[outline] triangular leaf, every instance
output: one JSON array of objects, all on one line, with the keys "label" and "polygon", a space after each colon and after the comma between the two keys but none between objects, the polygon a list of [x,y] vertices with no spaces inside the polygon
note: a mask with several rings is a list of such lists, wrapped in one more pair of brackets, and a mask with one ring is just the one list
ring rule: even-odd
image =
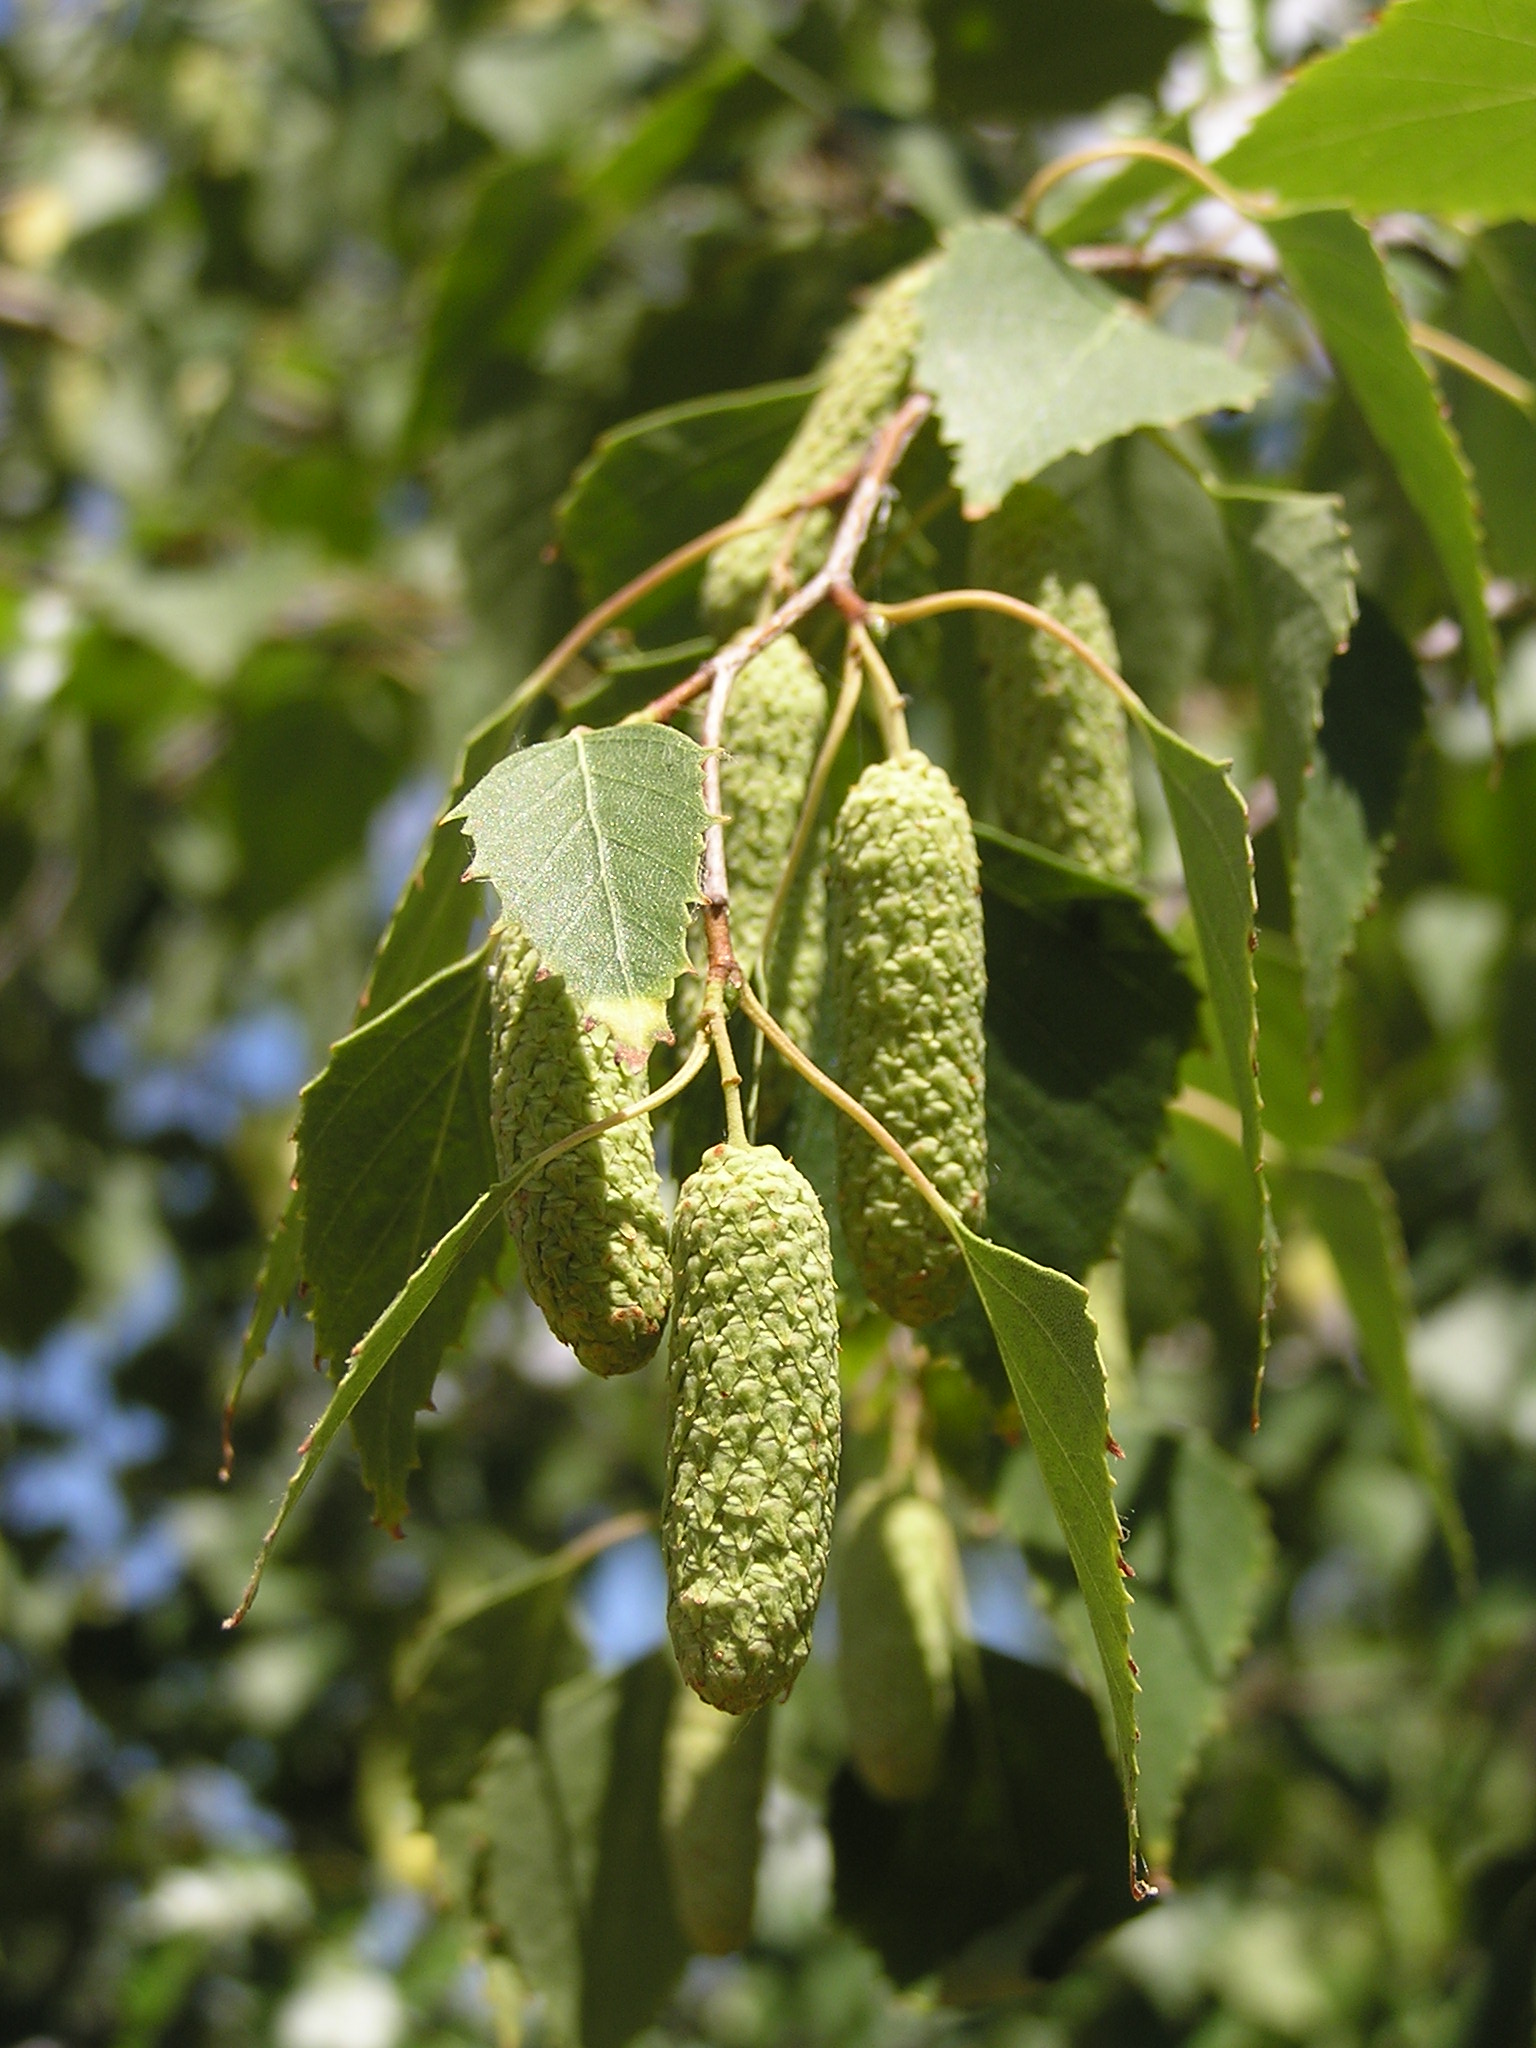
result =
[{"label": "triangular leaf", "polygon": [[837,1912],[873,1947],[897,1984],[907,1984],[943,1968],[943,1995],[957,2004],[996,2004],[1064,1971],[1087,1940],[1129,1917],[1134,1906],[1124,1878],[1124,1818],[1098,1717],[1084,1692],[1057,1673],[984,1649],[974,1652],[974,1680],[959,1689],[935,1789],[920,1801],[895,1803],[875,1798],[846,1766],[832,1786],[829,1817],[835,1859]]},{"label": "triangular leaf", "polygon": [[[341,1362],[409,1277],[424,1254],[496,1178],[490,1129],[488,984],[483,950],[442,973],[336,1046],[325,1072],[305,1090],[298,1134],[298,1175],[304,1198],[303,1267],[320,1356]],[[444,1348],[456,1340],[477,1283],[495,1255],[488,1243],[433,1303],[352,1418],[366,1478],[382,1522],[397,1525],[406,1512],[405,1478],[416,1461],[414,1415],[428,1400]]]},{"label": "triangular leaf", "polygon": [[1527,0],[1396,0],[1372,33],[1309,65],[1218,166],[1239,187],[1268,189],[1295,205],[1338,204],[1366,214],[1403,210],[1474,216],[1490,222],[1536,214],[1536,17]]},{"label": "triangular leaf", "polygon": [[[676,547],[735,514],[781,452],[802,416],[815,385],[802,381],[718,395],[662,409],[624,423],[604,433],[578,471],[557,510],[565,551],[577,570],[587,602],[596,603]],[[630,614],[631,623],[646,616],[643,605]],[[675,590],[661,595],[661,604],[676,602]]]},{"label": "triangular leaf", "polygon": [[1428,533],[1462,625],[1468,664],[1487,702],[1492,703],[1499,672],[1498,648],[1486,606],[1479,526],[1469,473],[1429,371],[1412,347],[1408,327],[1380,257],[1365,229],[1345,212],[1323,211],[1273,223],[1270,229],[1289,283],[1308,309],[1339,372]]},{"label": "triangular leaf", "polygon": [[1293,848],[1304,783],[1312,758],[1330,660],[1346,644],[1357,612],[1355,565],[1340,499],[1311,493],[1218,486],[1214,493],[1225,515],[1243,595],[1263,718],[1270,771],[1275,780],[1283,833]]},{"label": "triangular leaf", "polygon": [[1086,458],[1069,458],[1053,468],[1047,483],[1066,498],[1087,529],[1093,544],[1096,583],[1110,611],[1125,677],[1154,708],[1175,706],[1185,690],[1228,675],[1237,638],[1232,566],[1220,511],[1199,476],[1209,465],[1198,437],[1188,428],[1168,437],[1148,432],[1129,435]]},{"label": "triangular leaf", "polygon": [[571,1577],[589,1554],[577,1544],[485,1588],[432,1623],[402,1659],[397,1690],[405,1717],[410,1763],[419,1798],[426,1808],[461,1796],[474,1776],[487,1741],[504,1728],[532,1729],[544,1690],[580,1667],[580,1653],[565,1616]]},{"label": "triangular leaf", "polygon": [[1168,426],[1208,411],[1250,408],[1264,390],[1264,379],[1214,350],[1181,340],[1150,325],[1140,310],[1102,285],[1071,270],[1052,250],[1004,220],[984,220],[954,229],[925,288],[916,380],[937,400],[944,438],[953,448],[967,515],[978,518],[995,508],[1010,489],[1068,453],[1085,452],[1143,425]]},{"label": "triangular leaf", "polygon": [[1469,1588],[1475,1569],[1471,1540],[1436,1437],[1410,1371],[1407,1340],[1408,1306],[1407,1262],[1395,1202],[1380,1170],[1372,1160],[1336,1152],[1287,1161],[1281,1183],[1287,1199],[1301,1206],[1329,1247],[1355,1324],[1361,1357],[1382,1401],[1394,1419],[1410,1462],[1429,1490],[1459,1581]]},{"label": "triangular leaf", "polygon": [[1306,1008],[1313,1047],[1322,1043],[1359,920],[1376,899],[1383,859],[1406,778],[1410,754],[1425,722],[1423,694],[1414,657],[1380,608],[1366,596],[1351,644],[1331,663],[1316,758],[1302,795],[1293,878],[1293,927],[1304,975]]},{"label": "triangular leaf", "polygon": [[1266,1323],[1278,1250],[1263,1163],[1262,1103],[1259,1090],[1257,998],[1252,964],[1256,902],[1246,806],[1228,774],[1228,766],[1210,759],[1143,710],[1138,718],[1154,752],[1178,840],[1192,916],[1221,1047],[1241,1119],[1244,1155],[1255,1178],[1258,1216],[1261,1316]]},{"label": "triangular leaf", "polygon": [[[1043,1263],[1081,1277],[1105,1251],[1131,1180],[1152,1157],[1162,1130],[1164,1105],[1176,1090],[1179,1064],[1195,1033],[1199,1001],[1176,947],[1155,927],[1139,894],[984,825],[978,827],[987,943],[987,1111],[992,1174],[988,1225],[995,1237]],[[1042,987],[1052,991],[1048,1014],[1032,997]]]},{"label": "triangular leaf", "polygon": [[708,816],[702,796],[703,752],[692,739],[668,727],[641,724],[572,734],[513,753],[483,778],[451,815],[464,821],[476,849],[469,873],[491,880],[506,911],[521,923],[548,969],[562,974],[578,1007],[609,1026],[618,1042],[641,1056],[666,1029],[665,1004],[676,978],[688,965],[685,943],[690,906],[698,900],[700,859]]},{"label": "triangular leaf", "polygon": [[1247,1647],[1272,1554],[1267,1518],[1248,1471],[1202,1436],[1178,1440],[1156,1498],[1137,1492],[1129,1560],[1137,1568],[1136,1645],[1142,1692],[1140,1753],[1145,1828],[1150,1856],[1163,1865],[1172,1853],[1175,1821],[1207,1740],[1220,1725],[1226,1687],[1239,1654]]},{"label": "triangular leaf", "polygon": [[237,1625],[249,1610],[275,1542],[302,1497],[334,1439],[387,1364],[467,1256],[474,1252],[501,1214],[503,1204],[530,1172],[531,1166],[486,1191],[474,1205],[432,1249],[353,1351],[347,1369],[324,1411],[299,1450],[299,1461],[285,1488],[273,1520],[261,1542],[246,1589],[235,1612],[225,1622],[226,1628]]},{"label": "triangular leaf", "polygon": [[1136,1803],[1136,1687],[1130,1668],[1130,1604],[1121,1567],[1121,1536],[1108,1464],[1108,1411],[1105,1379],[1085,1290],[1066,1277],[957,1226],[955,1233],[995,1336],[1089,1614],[1109,1696],[1122,1790],[1134,1835]]}]

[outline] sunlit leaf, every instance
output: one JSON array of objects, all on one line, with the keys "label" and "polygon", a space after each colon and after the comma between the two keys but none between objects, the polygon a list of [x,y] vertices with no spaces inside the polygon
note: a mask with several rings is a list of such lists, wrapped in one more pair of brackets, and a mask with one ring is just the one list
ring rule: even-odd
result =
[{"label": "sunlit leaf", "polygon": [[505,911],[521,922],[548,969],[562,974],[578,1006],[610,1026],[620,1044],[642,1053],[666,1030],[665,1004],[677,975],[688,966],[685,941],[690,906],[698,900],[700,860],[707,817],[702,794],[702,751],[692,739],[668,727],[640,725],[573,733],[511,754],[479,782],[456,809],[475,846],[470,873],[492,881]]},{"label": "sunlit leaf", "polygon": [[1271,224],[1287,280],[1309,310],[1341,375],[1430,538],[1462,625],[1468,664],[1486,700],[1491,703],[1498,679],[1499,653],[1487,609],[1480,532],[1472,486],[1465,461],[1428,369],[1411,344],[1407,323],[1381,259],[1365,229],[1345,212],[1322,210]]},{"label": "sunlit leaf", "polygon": [[1135,1835],[1136,1781],[1135,1685],[1130,1668],[1130,1603],[1121,1569],[1121,1536],[1108,1464],[1108,1408],[1104,1373],[1085,1290],[1073,1281],[958,1226],[955,1232],[997,1342],[1086,1604],[1108,1691],[1123,1796]]},{"label": "sunlit leaf", "polygon": [[1536,213],[1536,18],[1524,0],[1395,0],[1371,33],[1305,67],[1284,94],[1220,162],[1221,173],[1240,187],[1269,189],[1294,206],[1338,204],[1366,214],[1403,210],[1473,216],[1492,222]]},{"label": "sunlit leaf", "polygon": [[1215,350],[1183,341],[1153,326],[1131,302],[1067,267],[1049,248],[1006,221],[992,219],[965,224],[952,232],[925,289],[916,379],[937,401],[944,439],[952,446],[967,515],[977,518],[994,509],[1011,488],[1069,452],[1086,452],[1141,425],[1169,426],[1205,412],[1252,407],[1264,388],[1264,379]]},{"label": "sunlit leaf", "polygon": [[1262,1101],[1260,1096],[1257,1000],[1252,961],[1256,902],[1246,808],[1224,765],[1207,757],[1144,711],[1139,718],[1157,761],[1179,845],[1191,911],[1213,1013],[1242,1128],[1244,1153],[1256,1183],[1261,1316],[1266,1322],[1278,1250],[1263,1163]]},{"label": "sunlit leaf", "polygon": [[[490,1025],[485,948],[439,975],[338,1044],[324,1073],[305,1091],[298,1133],[298,1172],[304,1200],[302,1260],[319,1355],[341,1362],[409,1277],[423,1256],[497,1177],[489,1110]],[[366,1484],[373,1490],[378,1519],[396,1526],[406,1513],[405,1478],[416,1462],[414,1413],[427,1403],[444,1348],[456,1340],[476,1286],[495,1256],[489,1240],[458,1271],[391,1360],[352,1418]]]}]

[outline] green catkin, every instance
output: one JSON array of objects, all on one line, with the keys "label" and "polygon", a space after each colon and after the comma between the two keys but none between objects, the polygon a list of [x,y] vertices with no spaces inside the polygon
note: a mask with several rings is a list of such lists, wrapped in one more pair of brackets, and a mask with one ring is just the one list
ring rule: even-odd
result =
[{"label": "green catkin", "polygon": [[[587,1370],[606,1377],[642,1368],[656,1350],[670,1301],[667,1228],[648,1117],[641,1116],[563,1154],[511,1197],[507,1209],[528,1289],[558,1338],[569,1345]],[[585,1029],[560,975],[542,972],[537,954],[521,928],[509,922],[500,931],[492,971],[492,1121],[499,1171],[503,1177],[562,1137],[639,1099],[646,1086],[643,1073],[630,1073],[618,1062],[611,1033],[597,1023]]]},{"label": "green catkin", "polygon": [[876,1481],[853,1497],[838,1552],[839,1679],[847,1718],[852,1761],[862,1780],[877,1796],[894,1801],[919,1799],[931,1790],[938,1774],[954,1693],[954,1660],[962,1607],[959,1557],[950,1523],[941,1506],[912,1491],[893,1491]]},{"label": "green catkin", "polygon": [[[788,447],[742,510],[749,515],[789,504],[843,477],[861,456],[875,429],[903,394],[919,332],[919,299],[931,265],[926,259],[893,275],[874,291],[862,312],[838,335],[826,359],[819,388]],[[704,615],[720,633],[729,633],[755,616],[774,568],[790,540],[787,520],[724,543],[708,559],[702,593]],[[826,507],[803,514],[787,568],[796,584],[814,572],[824,559],[833,526],[833,513]]]},{"label": "green catkin", "polygon": [[808,1181],[774,1147],[714,1147],[680,1190],[673,1228],[674,1317],[670,1346],[667,1475],[661,1533],[669,1580],[668,1628],[684,1679],[707,1703],[728,1713],[743,1714],[787,1693],[805,1660],[826,1567],[840,1452],[837,1306],[826,1217]]},{"label": "green catkin", "polygon": [[[978,858],[969,812],[947,776],[916,751],[868,767],[843,802],[834,830],[829,862],[829,915],[839,1079],[887,1127],[972,1229],[984,1221],[987,1168],[983,1012],[986,976]],[[838,1119],[838,1207],[854,1262],[871,1300],[898,1320],[915,1326],[935,1321],[956,1307],[965,1286],[964,1261],[952,1238],[896,1163],[848,1118]]]},{"label": "green catkin", "polygon": [[728,1954],[744,1946],[751,1934],[760,1839],[759,1814],[766,1776],[769,1718],[765,1711],[742,1716],[722,1713],[685,1688],[679,1690],[668,1728],[664,1766],[662,1820],[675,1912],[691,1947],[704,1954]]},{"label": "green catkin", "polygon": [[[977,627],[988,728],[994,810],[1003,829],[1112,878],[1133,879],[1139,869],[1140,847],[1125,712],[1103,681],[1054,636],[998,615],[981,613]],[[979,526],[972,540],[972,581],[1033,603],[1069,627],[1105,662],[1118,671],[1119,655],[1111,622],[1088,570],[1088,538],[1071,510],[1044,487],[1025,485],[1014,490],[995,514]]]},{"label": "green catkin", "polygon": [[[733,951],[747,976],[757,972],[769,915],[802,809],[828,713],[827,689],[813,661],[793,636],[783,635],[745,666],[733,684],[724,721],[721,787]],[[763,984],[769,1010],[798,1044],[809,1045],[814,1030],[826,958],[824,840],[813,839],[805,852],[781,914]],[[679,1047],[691,1044],[703,1000],[703,931],[696,929],[690,942],[698,972],[680,979],[669,1018]],[[769,1127],[787,1106],[794,1078],[772,1052],[765,1050],[758,1101],[758,1128]]]},{"label": "green catkin", "polygon": [[[811,658],[793,637],[785,634],[745,667],[732,688],[725,723],[721,783],[733,950],[749,976],[758,969],[770,910],[800,816],[828,713],[827,689]],[[767,1007],[798,1044],[808,1045],[813,1033],[826,956],[824,846],[813,841],[807,848],[785,903],[763,978]],[[759,1103],[759,1125],[770,1124],[787,1102],[793,1078],[773,1054],[765,1052]]]}]

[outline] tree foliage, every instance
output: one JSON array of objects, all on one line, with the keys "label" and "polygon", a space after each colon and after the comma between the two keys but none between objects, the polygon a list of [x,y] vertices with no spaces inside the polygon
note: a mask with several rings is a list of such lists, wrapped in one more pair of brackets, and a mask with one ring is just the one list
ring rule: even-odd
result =
[{"label": "tree foliage", "polygon": [[[0,2007],[16,2040],[210,2044],[983,2042],[999,2048],[1527,2041],[1533,2024],[1532,1549],[1536,711],[1532,7],[1405,0],[1295,42],[1297,12],[975,0],[574,0],[50,7],[24,0],[0,24],[9,145],[0,209],[0,1808]],[[719,1071],[832,1215],[841,1327],[844,1505],[866,1481],[919,1491],[956,1532],[967,1576],[936,1776],[919,1799],[885,1801],[860,1778],[835,1680],[835,1602],[790,1696],[766,1708],[767,1795],[735,1851],[758,1868],[751,1941],[725,1963],[692,1958],[675,1882],[679,1692],[660,1592],[666,1366],[598,1384],[549,1336],[518,1278],[490,1130],[489,920],[510,915],[655,1092],[661,1166],[675,1182],[727,1128],[726,1092],[693,1046],[706,948],[696,905],[720,885],[719,721],[746,656],[790,626],[828,683],[831,718],[772,916],[793,918],[859,772],[911,738],[976,817],[985,944],[986,1221],[939,1208],[971,1280],[957,1313],[911,1332],[870,1306],[836,1218],[833,1015],[793,1055],[732,991]],[[1001,831],[975,618],[1048,635],[1129,722],[1143,866],[1127,885]],[[915,336],[892,354],[892,405],[812,502],[768,508],[771,565],[749,638],[720,643],[700,596],[710,558],[816,406],[834,339],[895,273],[914,279]],[[969,588],[970,533],[1022,484],[1069,506],[1124,674],[1040,607]]]}]

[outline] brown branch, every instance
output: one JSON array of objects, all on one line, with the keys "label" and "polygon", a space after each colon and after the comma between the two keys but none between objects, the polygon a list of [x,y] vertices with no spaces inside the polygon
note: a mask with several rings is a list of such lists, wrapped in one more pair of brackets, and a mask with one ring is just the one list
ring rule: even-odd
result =
[{"label": "brown branch", "polygon": [[[601,602],[572,627],[508,700],[501,717],[512,718],[534,701],[592,639],[642,598],[728,541],[773,525],[792,514],[830,504],[848,493],[859,473],[852,471],[780,509],[732,518],[680,545]],[[687,694],[696,695],[705,685],[689,678],[696,686]],[[678,703],[689,701],[685,694]]]},{"label": "brown branch", "polygon": [[706,834],[702,896],[705,905],[727,908],[729,899],[723,844],[723,814],[720,787],[720,747],[725,713],[734,679],[753,658],[830,598],[850,617],[863,617],[864,601],[853,588],[853,572],[889,479],[931,409],[931,399],[914,393],[887,420],[872,440],[823,566],[766,619],[734,637],[692,676],[634,716],[632,722],[659,722],[657,714],[675,699],[684,702],[708,688],[710,700],[704,723],[704,798],[712,820]]}]

